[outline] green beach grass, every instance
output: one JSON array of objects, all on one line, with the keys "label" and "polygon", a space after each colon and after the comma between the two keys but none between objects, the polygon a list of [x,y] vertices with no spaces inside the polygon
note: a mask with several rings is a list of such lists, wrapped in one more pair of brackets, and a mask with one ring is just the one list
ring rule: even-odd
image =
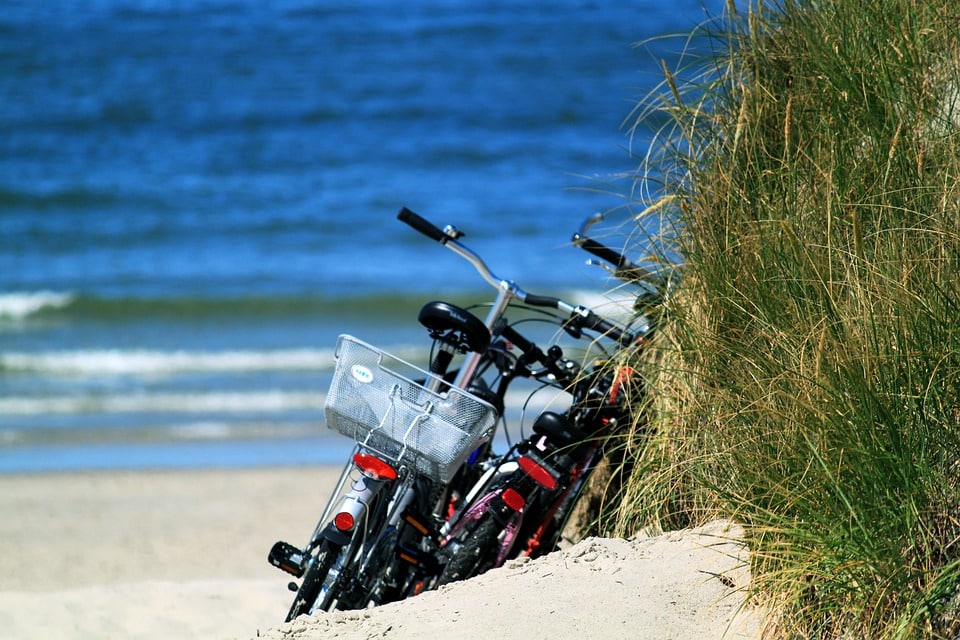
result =
[{"label": "green beach grass", "polygon": [[637,122],[665,121],[637,179],[661,179],[658,194],[636,204],[638,217],[666,211],[680,222],[679,249],[684,258],[684,278],[668,300],[668,323],[652,357],[636,364],[648,372],[651,393],[640,413],[655,426],[654,435],[626,437],[633,462],[619,508],[602,523],[608,533],[627,534],[644,527],[677,528],[729,516],[744,525],[752,555],[755,601],[767,608],[770,638],[956,638],[960,630],[960,147],[960,9],[953,0],[824,0],[757,4],[728,11],[700,33],[713,44],[712,54],[681,70],[666,70],[664,84],[637,108]]}]

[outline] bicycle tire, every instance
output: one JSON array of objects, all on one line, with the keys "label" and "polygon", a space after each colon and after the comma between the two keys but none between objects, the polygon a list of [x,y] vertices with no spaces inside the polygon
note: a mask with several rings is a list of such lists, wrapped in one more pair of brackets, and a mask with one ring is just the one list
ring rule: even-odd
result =
[{"label": "bicycle tire", "polygon": [[318,547],[316,555],[306,572],[286,618],[288,623],[297,617],[310,612],[320,594],[324,582],[334,562],[339,551],[325,538]]},{"label": "bicycle tire", "polygon": [[472,532],[443,570],[438,580],[437,586],[468,579],[482,574],[494,566],[498,549],[498,537],[502,530],[502,526],[491,516],[486,516]]},{"label": "bicycle tire", "polygon": [[[592,467],[581,477],[570,491],[561,497],[550,496],[547,501],[535,506],[528,505],[529,512],[524,521],[524,526],[518,535],[519,544],[515,545],[516,555],[522,553],[531,558],[536,558],[554,551],[558,548],[568,521],[580,501],[589,476],[592,472]],[[531,517],[535,512],[538,517]],[[539,536],[535,535],[540,531]]]},{"label": "bicycle tire", "polygon": [[384,533],[376,543],[372,552],[369,563],[360,576],[359,583],[363,588],[361,597],[355,602],[351,604],[350,608],[356,609],[385,604],[399,599],[396,587],[392,583],[400,569],[400,561],[396,556],[395,550],[398,542],[398,533],[394,530]]}]

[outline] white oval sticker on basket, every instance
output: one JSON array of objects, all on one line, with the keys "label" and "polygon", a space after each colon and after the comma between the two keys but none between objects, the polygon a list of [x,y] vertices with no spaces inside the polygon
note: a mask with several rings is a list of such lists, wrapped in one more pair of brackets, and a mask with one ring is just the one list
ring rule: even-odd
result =
[{"label": "white oval sticker on basket", "polygon": [[373,375],[369,368],[359,364],[353,366],[351,370],[352,376],[358,381],[362,383],[369,383],[373,381]]}]

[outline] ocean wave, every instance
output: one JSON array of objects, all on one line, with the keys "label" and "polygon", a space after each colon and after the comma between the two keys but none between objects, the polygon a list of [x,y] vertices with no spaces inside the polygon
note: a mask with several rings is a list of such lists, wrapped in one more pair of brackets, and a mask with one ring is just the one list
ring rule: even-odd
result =
[{"label": "ocean wave", "polygon": [[[161,320],[170,322],[199,321],[228,319],[232,322],[247,320],[264,321],[328,318],[332,315],[346,322],[388,325],[392,324],[413,325],[422,305],[439,295],[435,292],[387,290],[371,291],[351,295],[328,291],[265,294],[254,292],[249,295],[228,296],[182,295],[108,295],[42,289],[34,291],[0,293],[0,321],[40,319],[52,314],[60,321],[85,321],[110,324],[121,324],[146,320]],[[583,289],[569,289],[559,292],[560,296],[575,304],[584,304],[604,315],[622,316],[627,312],[637,292],[624,290],[594,291]],[[490,298],[485,290],[464,289],[458,292],[442,292],[439,297],[447,302],[468,308]]]},{"label": "ocean wave", "polygon": [[297,410],[311,410],[322,411],[326,393],[311,391],[262,390],[253,392],[165,393],[143,395],[104,395],[100,396],[84,395],[36,398],[22,397],[0,398],[0,416],[34,416],[50,414],[140,413],[225,413],[234,414],[265,413],[278,413]]},{"label": "ocean wave", "polygon": [[147,350],[91,350],[27,353],[9,353],[0,355],[0,372],[13,373],[37,373],[66,376],[161,375],[196,372],[228,372],[297,371],[332,371],[335,361],[333,349],[303,349],[256,351],[169,351]]},{"label": "ocean wave", "polygon": [[29,316],[48,309],[58,309],[68,306],[76,297],[70,293],[42,290],[44,291],[9,293],[0,293],[0,320],[4,319],[21,320]]},{"label": "ocean wave", "polygon": [[598,314],[612,320],[622,323],[628,322],[634,315],[632,308],[638,292],[631,287],[616,287],[610,283],[614,288],[607,290],[591,290],[581,289],[572,291],[568,294],[572,301],[590,308]]},{"label": "ocean wave", "polygon": [[284,421],[255,419],[244,421],[227,421],[203,418],[196,421],[176,422],[163,422],[130,428],[95,427],[80,429],[49,428],[45,427],[13,428],[0,427],[0,455],[5,447],[33,446],[45,451],[58,446],[94,445],[100,447],[138,443],[143,444],[202,442],[220,442],[246,440],[270,441],[309,438],[324,438],[332,441],[323,443],[327,447],[332,447],[334,441],[326,436],[336,435],[323,430],[320,420],[288,420]]},{"label": "ocean wave", "polygon": [[[333,313],[340,315],[378,323],[412,322],[427,299],[424,293],[396,291],[374,291],[353,295],[341,295],[335,292],[281,292],[273,293],[253,292],[249,295],[226,296],[220,295],[140,295],[136,293],[116,295],[39,290],[30,292],[0,293],[0,320],[22,320],[30,316],[42,316],[52,312],[60,320],[80,320],[114,324],[159,319],[176,322],[228,319],[232,322],[247,319],[262,321],[295,318],[315,319]],[[454,296],[451,302],[465,304],[463,296]]]},{"label": "ocean wave", "polygon": [[[0,397],[0,416],[36,416],[49,414],[178,413],[209,414],[247,414],[280,413],[294,411],[322,411],[326,398],[326,390],[295,390],[263,389],[249,392],[232,391],[178,392],[143,394],[84,394],[37,397]],[[516,390],[509,393],[506,399],[508,414],[523,411],[534,416],[548,408],[561,412],[569,403],[569,396],[562,391],[546,388],[536,392]]]}]

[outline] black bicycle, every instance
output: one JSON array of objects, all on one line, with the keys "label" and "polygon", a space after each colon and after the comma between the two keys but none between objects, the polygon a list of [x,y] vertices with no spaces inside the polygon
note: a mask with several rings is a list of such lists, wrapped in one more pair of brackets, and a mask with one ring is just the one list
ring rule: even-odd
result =
[{"label": "black bicycle", "polygon": [[[536,418],[529,436],[516,443],[499,461],[498,470],[468,504],[441,544],[442,570],[436,581],[436,586],[473,577],[520,555],[536,557],[558,548],[565,527],[590,476],[607,454],[607,447],[618,445],[612,438],[630,424],[633,408],[644,391],[643,380],[615,354],[624,347],[640,351],[657,329],[662,298],[656,290],[645,288],[637,300],[636,309],[645,322],[638,332],[607,332],[606,336],[617,339],[610,358],[595,360],[583,369],[568,361],[558,371],[557,382],[565,387],[571,397],[569,408],[563,412],[544,411]],[[618,255],[616,261],[620,276],[633,282],[640,270]],[[578,233],[575,239],[587,242],[600,254],[609,257],[610,250]]]}]

